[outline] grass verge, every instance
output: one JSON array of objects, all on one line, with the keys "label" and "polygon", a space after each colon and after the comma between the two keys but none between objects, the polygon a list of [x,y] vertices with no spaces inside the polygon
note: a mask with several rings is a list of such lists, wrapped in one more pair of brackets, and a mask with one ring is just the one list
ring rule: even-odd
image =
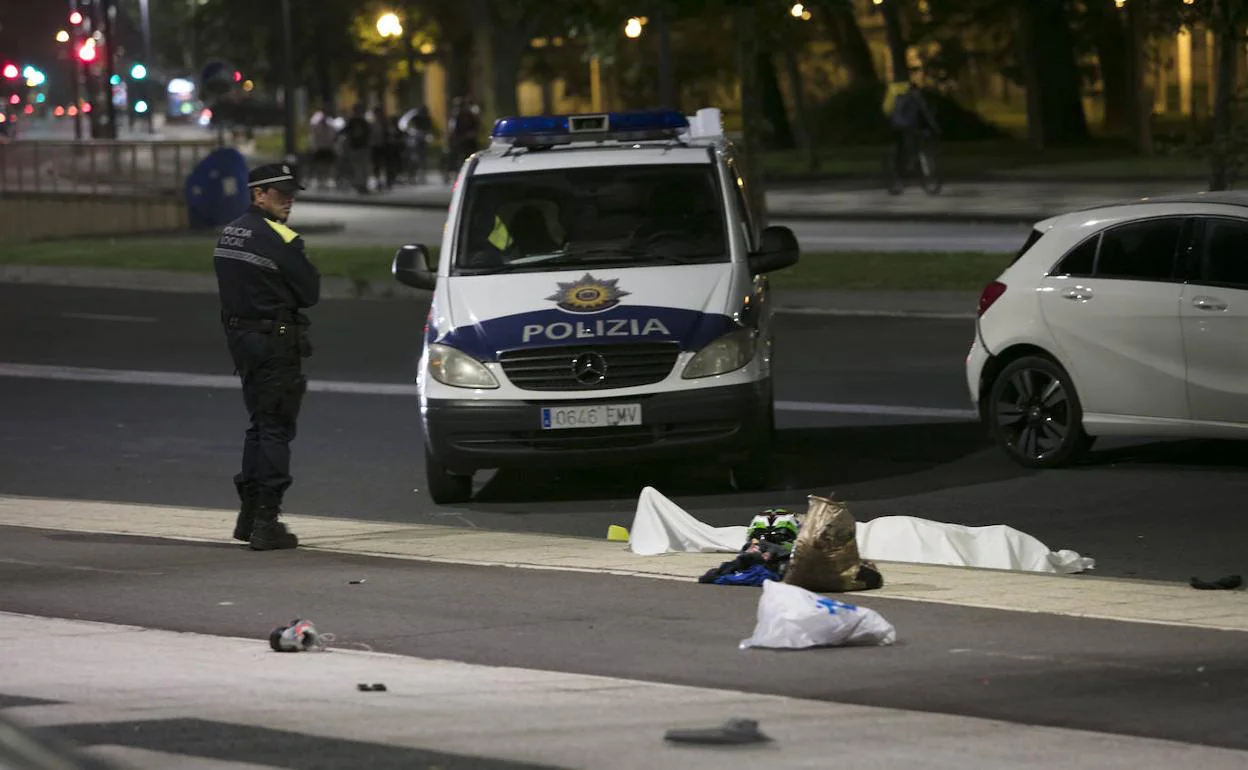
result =
[{"label": "grass verge", "polygon": [[[1009,262],[1009,254],[908,252],[898,253],[857,252],[805,253],[798,265],[772,274],[773,284],[780,288],[805,289],[900,290],[978,290],[999,274]],[[194,236],[76,239],[0,246],[0,264],[121,268],[211,273],[214,236]],[[316,247],[313,237],[310,254],[323,275],[370,281],[391,281],[390,265],[394,250],[385,246]]]}]

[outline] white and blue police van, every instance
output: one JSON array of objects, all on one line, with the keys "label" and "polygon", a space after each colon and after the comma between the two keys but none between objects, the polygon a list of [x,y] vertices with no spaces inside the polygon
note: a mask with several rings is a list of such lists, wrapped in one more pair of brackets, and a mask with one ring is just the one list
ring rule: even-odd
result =
[{"label": "white and blue police van", "polygon": [[690,118],[675,110],[503,118],[495,122],[490,146],[465,160],[455,186],[438,257],[422,245],[404,245],[393,258],[392,275],[406,286],[433,291],[416,378],[425,443],[427,489],[437,504],[469,501],[474,471],[489,469],[609,466],[652,461],[721,462],[739,490],[764,484],[774,431],[772,310],[766,273],[795,264],[800,250],[789,228],[764,226],[750,204],[736,149],[724,135],[719,109],[703,109]]}]

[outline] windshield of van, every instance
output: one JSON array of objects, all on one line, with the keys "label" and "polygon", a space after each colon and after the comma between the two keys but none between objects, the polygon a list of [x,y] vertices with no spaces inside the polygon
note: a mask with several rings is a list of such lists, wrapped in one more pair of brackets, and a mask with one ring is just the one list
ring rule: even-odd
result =
[{"label": "windshield of van", "polygon": [[476,275],[505,272],[538,271],[565,266],[623,267],[648,265],[726,262],[729,258],[720,187],[712,164],[672,165],[575,168],[470,177],[452,275]]}]

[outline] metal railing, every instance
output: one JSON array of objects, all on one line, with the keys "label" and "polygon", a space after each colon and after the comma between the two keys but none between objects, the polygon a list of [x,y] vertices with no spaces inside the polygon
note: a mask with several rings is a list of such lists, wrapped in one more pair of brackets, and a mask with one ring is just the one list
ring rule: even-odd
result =
[{"label": "metal railing", "polygon": [[21,140],[0,144],[0,195],[16,195],[20,194],[161,197],[175,196],[183,199],[186,178],[200,161],[218,147],[214,141]]}]

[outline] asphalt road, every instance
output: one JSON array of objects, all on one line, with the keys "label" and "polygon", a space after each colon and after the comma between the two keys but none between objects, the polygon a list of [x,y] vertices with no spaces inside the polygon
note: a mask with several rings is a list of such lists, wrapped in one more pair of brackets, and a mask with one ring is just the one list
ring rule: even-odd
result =
[{"label": "asphalt road", "polygon": [[[802,249],[812,252],[855,251],[958,251],[1005,253],[1016,251],[1026,238],[1031,226],[1005,224],[912,222],[790,221],[775,219],[770,224],[789,226],[797,236]],[[445,219],[444,211],[430,209],[301,202],[296,204],[290,223],[296,228],[313,224],[339,223],[346,226],[342,232],[316,235],[311,241],[312,248],[321,245],[382,244],[397,247],[406,243],[440,243]]]},{"label": "asphalt road", "polygon": [[[333,645],[471,663],[607,676],[1066,727],[1235,748],[1248,748],[1241,716],[1248,703],[1242,683],[1248,674],[1241,634],[884,600],[865,594],[849,597],[879,612],[899,630],[894,646],[783,653],[737,649],[754,627],[758,590],[600,575],[433,564],[300,551],[258,555],[236,546],[0,528],[0,610],[264,640],[271,629],[303,616],[337,637]],[[107,743],[117,738],[98,728],[87,740]]]},{"label": "asphalt road", "polygon": [[[1241,528],[1246,447],[1224,442],[1107,443],[1081,468],[1043,473],[1021,470],[988,445],[980,426],[966,420],[904,415],[907,409],[966,410],[962,366],[971,330],[969,322],[783,315],[776,396],[796,406],[779,413],[780,454],[768,492],[736,494],[718,467],[633,467],[607,473],[480,473],[475,501],[452,509],[437,509],[424,495],[416,404],[410,396],[309,393],[294,450],[295,483],[286,506],[300,513],[602,537],[609,524],[629,524],[641,486],[651,485],[712,525],[740,524],[762,506],[803,507],[808,493],[834,494],[848,501],[859,519],[897,513],[971,525],[1007,524],[1037,537],[1053,548],[1070,548],[1097,559],[1098,574],[1184,581],[1195,574],[1213,579],[1245,568]],[[219,507],[236,505],[230,478],[236,467],[245,419],[239,394],[228,389],[0,378],[0,493]],[[0,328],[16,331],[0,336],[0,367],[14,363],[231,375],[211,296],[0,285]],[[410,384],[425,307],[418,302],[329,301],[312,313],[318,352],[308,365],[311,378],[371,383]]]}]

